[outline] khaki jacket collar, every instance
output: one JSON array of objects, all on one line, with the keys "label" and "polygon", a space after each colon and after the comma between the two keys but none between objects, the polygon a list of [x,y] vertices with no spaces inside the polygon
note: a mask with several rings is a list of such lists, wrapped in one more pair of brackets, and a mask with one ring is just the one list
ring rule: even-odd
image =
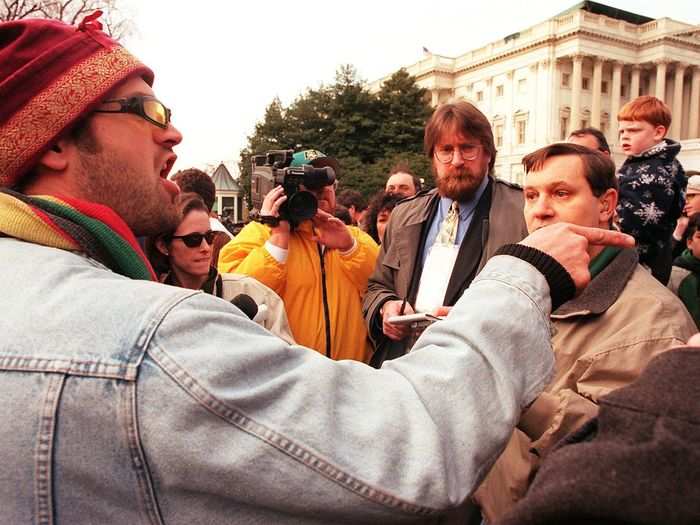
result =
[{"label": "khaki jacket collar", "polygon": [[615,303],[621,294],[635,270],[638,263],[638,255],[635,249],[628,248],[621,251],[591,282],[580,295],[562,305],[551,315],[551,319],[563,319],[577,316],[594,315],[602,314]]}]

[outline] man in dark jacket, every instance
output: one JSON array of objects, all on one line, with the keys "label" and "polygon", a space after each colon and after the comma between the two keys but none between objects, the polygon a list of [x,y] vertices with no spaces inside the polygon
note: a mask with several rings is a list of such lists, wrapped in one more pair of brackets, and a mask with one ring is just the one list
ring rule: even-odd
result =
[{"label": "man in dark jacket", "polygon": [[406,353],[412,339],[410,326],[391,323],[389,318],[402,314],[437,311],[444,313],[453,305],[487,261],[501,245],[518,241],[528,235],[522,214],[523,200],[521,189],[494,178],[492,174],[496,153],[492,131],[488,119],[472,104],[462,101],[439,106],[426,125],[424,140],[425,153],[431,158],[437,189],[422,192],[398,205],[393,211],[373,274],[370,278],[363,305],[363,311],[370,335],[377,348],[371,363],[378,366],[386,359],[391,359]]}]

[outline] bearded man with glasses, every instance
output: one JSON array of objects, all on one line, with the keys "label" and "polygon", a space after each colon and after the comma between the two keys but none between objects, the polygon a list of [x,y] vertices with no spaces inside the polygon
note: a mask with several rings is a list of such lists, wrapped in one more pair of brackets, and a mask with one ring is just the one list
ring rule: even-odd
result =
[{"label": "bearded man with glasses", "polygon": [[370,335],[377,348],[371,362],[377,367],[385,360],[405,355],[414,339],[416,326],[391,323],[389,319],[398,315],[422,312],[445,316],[487,261],[502,244],[518,242],[528,234],[522,215],[523,200],[521,188],[492,177],[496,153],[492,131],[488,119],[474,106],[464,100],[439,106],[426,125],[424,139],[425,152],[431,160],[437,189],[421,192],[396,206],[390,219],[374,272],[369,281],[363,304],[363,311]]}]

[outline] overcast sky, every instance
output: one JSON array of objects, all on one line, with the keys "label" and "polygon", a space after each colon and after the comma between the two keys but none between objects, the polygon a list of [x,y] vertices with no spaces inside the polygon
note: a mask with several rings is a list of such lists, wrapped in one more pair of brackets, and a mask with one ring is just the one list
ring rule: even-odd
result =
[{"label": "overcast sky", "polygon": [[[492,0],[485,2],[464,1],[454,2],[359,0],[352,2],[315,1],[279,2],[264,0],[201,0],[197,2],[177,0],[123,0],[126,12],[136,26],[136,33],[123,43],[156,72],[156,95],[173,110],[175,124],[185,137],[176,150],[179,157],[175,170],[193,166],[206,169],[223,161],[234,170],[241,149],[273,97],[279,96],[286,105],[307,88],[332,83],[338,66],[347,63],[354,64],[363,80],[372,81],[422,59],[424,46],[437,55],[456,56],[552,17],[575,4],[575,0],[555,1]],[[700,23],[696,0],[608,0],[605,4],[654,18],[667,17],[694,24]]]}]

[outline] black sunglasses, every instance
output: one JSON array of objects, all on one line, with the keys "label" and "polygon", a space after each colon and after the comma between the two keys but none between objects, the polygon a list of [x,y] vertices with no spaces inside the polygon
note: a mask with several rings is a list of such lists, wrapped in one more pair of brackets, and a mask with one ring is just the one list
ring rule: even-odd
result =
[{"label": "black sunglasses", "polygon": [[114,103],[121,105],[119,109],[98,109],[94,112],[101,113],[130,113],[138,115],[155,125],[163,129],[167,128],[171,120],[172,114],[171,110],[164,105],[154,97],[143,95],[137,95],[127,98],[106,100],[101,103],[105,104]]},{"label": "black sunglasses", "polygon": [[178,236],[173,235],[170,239],[181,239],[186,246],[190,248],[196,248],[200,246],[204,238],[208,245],[212,245],[216,232],[210,230],[204,233],[197,233],[199,232],[191,233],[186,235]]}]

